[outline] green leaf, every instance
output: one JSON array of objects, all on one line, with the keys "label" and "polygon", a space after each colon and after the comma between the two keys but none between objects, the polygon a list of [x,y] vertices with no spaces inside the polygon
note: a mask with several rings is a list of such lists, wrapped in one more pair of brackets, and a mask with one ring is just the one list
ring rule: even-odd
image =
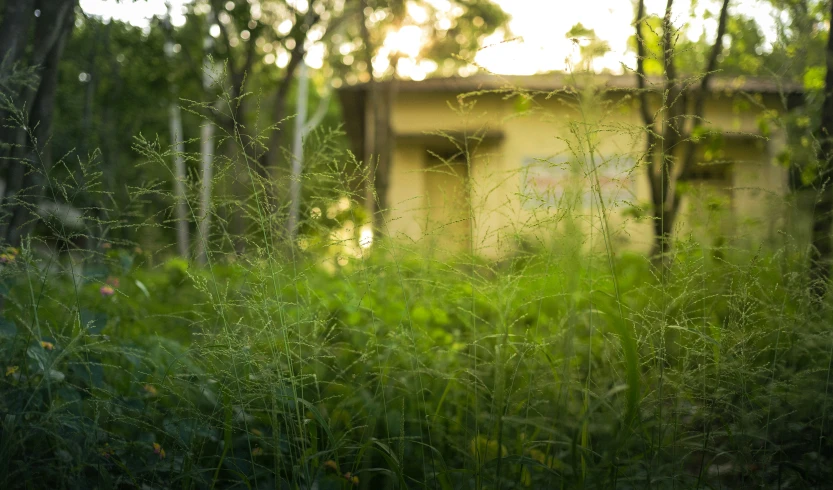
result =
[{"label": "green leaf", "polygon": [[824,90],[826,69],[824,66],[814,66],[809,68],[805,71],[803,80],[805,89],[808,90]]},{"label": "green leaf", "polygon": [[57,382],[62,382],[66,377],[66,375],[62,372],[54,369],[50,369],[48,375],[50,381]]},{"label": "green leaf", "polygon": [[150,295],[148,290],[146,286],[138,279],[134,281],[136,285],[148,299],[150,299]]}]

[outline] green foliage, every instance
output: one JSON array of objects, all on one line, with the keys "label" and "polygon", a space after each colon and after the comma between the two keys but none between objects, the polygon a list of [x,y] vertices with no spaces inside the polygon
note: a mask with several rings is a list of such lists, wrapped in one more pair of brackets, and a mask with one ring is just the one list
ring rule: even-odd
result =
[{"label": "green foliage", "polygon": [[[414,62],[429,62],[434,68],[428,76],[437,75],[448,76],[457,74],[457,70],[473,62],[476,52],[483,47],[485,38],[499,29],[507,33],[508,15],[492,0],[451,0],[446,4],[423,0],[410,1],[394,0],[367,0],[367,10],[363,12],[358,8],[363,2],[355,2],[345,7],[341,22],[328,31],[325,40],[332,44],[328,52],[329,68],[335,77],[353,83],[358,80],[367,81],[367,53],[384,58],[402,57],[406,54],[389,51],[390,46],[385,46],[387,37],[404,26],[418,27],[422,32],[423,43],[414,57]],[[361,34],[361,25],[364,21],[368,27],[369,40],[365,41]],[[388,68],[380,77],[391,76],[392,69]],[[410,15],[412,11],[419,11],[418,16]]]},{"label": "green foliage", "polygon": [[[771,76],[775,74],[787,76],[795,71],[785,70],[783,53],[779,50],[782,45],[768,46],[760,27],[754,19],[739,15],[730,15],[728,21],[723,49],[719,55],[719,74],[727,76]],[[705,30],[694,37],[690,31],[690,25],[685,23],[675,32],[674,41],[675,50],[674,57],[679,74],[684,77],[701,76],[714,42],[714,38],[707,38]],[[662,17],[655,15],[646,17],[643,32],[646,52],[645,69],[647,75],[659,75],[663,73],[662,34],[663,36]],[[629,37],[629,48],[636,53],[636,35]],[[716,15],[707,10],[706,19],[715,20]],[[692,18],[702,20],[692,12]]]},{"label": "green foliage", "polygon": [[485,274],[444,267],[404,249],[380,249],[366,260],[330,272],[311,261],[289,266],[276,256],[195,271],[176,259],[153,271],[137,265],[122,268],[119,249],[105,253],[106,279],[67,280],[43,271],[28,247],[1,268],[9,288],[2,326],[2,479],[4,488],[17,488],[26,480],[40,488],[114,486],[256,487],[345,488],[356,478],[373,488],[411,486],[414,481],[450,489],[472,485],[543,488],[579,486],[613,487],[616,481],[648,482],[673,481],[684,489],[702,483],[735,487],[822,482],[833,448],[818,439],[833,416],[824,409],[831,400],[825,389],[831,343],[821,314],[810,311],[798,277],[778,259],[734,251],[730,262],[716,261],[681,243],[673,279],[663,284],[653,279],[643,258],[627,255],[616,262],[621,297],[617,305],[607,266],[588,255],[578,263],[563,253],[542,251],[520,257]]},{"label": "green foliage", "polygon": [[564,35],[578,46],[581,57],[585,64],[585,69],[589,70],[593,60],[604,55],[611,50],[608,42],[598,39],[594,30],[587,28],[580,23],[577,23]]},{"label": "green foliage", "polygon": [[818,166],[817,157],[818,144],[816,131],[819,126],[826,68],[825,54],[828,31],[826,24],[829,10],[826,2],[811,0],[770,0],[771,4],[783,14],[782,21],[778,23],[779,42],[774,45],[770,57],[778,63],[772,66],[771,72],[784,79],[803,83],[805,91],[801,105],[779,123],[786,131],[788,147],[781,157],[781,161],[791,169],[791,186],[798,191],[813,187],[818,188],[817,173]]}]

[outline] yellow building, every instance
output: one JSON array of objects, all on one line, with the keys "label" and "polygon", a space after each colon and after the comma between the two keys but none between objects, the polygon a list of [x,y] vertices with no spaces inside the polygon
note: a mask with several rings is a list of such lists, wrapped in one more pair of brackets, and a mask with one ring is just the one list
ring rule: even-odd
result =
[{"label": "yellow building", "polygon": [[[585,243],[597,243],[604,222],[616,247],[647,252],[652,242],[649,181],[642,161],[645,151],[645,133],[639,113],[635,76],[544,75],[525,77],[481,76],[378,83],[390,122],[388,175],[384,198],[384,234],[444,250],[464,250],[485,256],[498,257],[518,246],[519,239],[543,243],[555,233],[580,235]],[[705,104],[704,125],[713,135],[701,146],[690,180],[686,182],[675,234],[713,240],[772,240],[786,215],[783,199],[788,190],[788,170],[776,162],[784,140],[783,134],[768,122],[801,101],[801,87],[761,79],[713,78]],[[340,92],[348,135],[359,158],[368,157],[374,118],[370,116],[371,84],[344,87]],[[661,109],[663,93],[659,80],[648,84],[653,112]]]}]

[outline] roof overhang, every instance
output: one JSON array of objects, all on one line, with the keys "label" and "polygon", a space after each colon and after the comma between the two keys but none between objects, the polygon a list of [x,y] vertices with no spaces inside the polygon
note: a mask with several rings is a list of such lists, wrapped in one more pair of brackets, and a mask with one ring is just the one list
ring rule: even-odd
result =
[{"label": "roof overhang", "polygon": [[[406,80],[371,82],[344,86],[337,90],[343,110],[346,132],[358,159],[365,158],[364,137],[366,118],[366,101],[373,84],[384,90],[391,84],[396,84],[392,89],[399,93],[446,93],[452,95],[470,94],[474,96],[488,94],[508,94],[521,92],[560,93],[575,93],[586,90],[617,93],[635,92],[640,89],[636,75],[588,75],[547,74],[527,76],[477,75],[469,77],[432,78],[420,81]],[[799,83],[782,81],[770,78],[713,76],[709,79],[708,90],[713,93],[729,95],[740,94],[760,94],[780,98],[787,111],[803,103],[804,87]],[[665,81],[660,77],[648,77],[645,81],[645,90],[660,93],[665,90]],[[691,92],[700,89],[700,79],[696,77],[680,79]],[[400,134],[395,137],[415,140],[426,135]]]},{"label": "roof overhang", "polygon": [[[449,92],[459,94],[484,91],[512,92],[516,91],[561,92],[575,92],[590,88],[602,91],[631,91],[639,89],[637,75],[589,75],[547,74],[543,75],[519,76],[479,75],[468,77],[429,78],[421,81],[403,80],[364,83],[345,86],[339,89],[340,92],[366,92],[372,84],[386,85],[395,82],[397,92]],[[800,83],[782,81],[770,78],[740,76],[736,77],[711,76],[708,83],[708,91],[720,93],[732,93],[739,92],[784,95],[803,94],[804,90]],[[645,88],[650,91],[660,92],[666,89],[663,77],[646,77]],[[680,83],[694,90],[699,89],[700,77],[680,78]]]}]

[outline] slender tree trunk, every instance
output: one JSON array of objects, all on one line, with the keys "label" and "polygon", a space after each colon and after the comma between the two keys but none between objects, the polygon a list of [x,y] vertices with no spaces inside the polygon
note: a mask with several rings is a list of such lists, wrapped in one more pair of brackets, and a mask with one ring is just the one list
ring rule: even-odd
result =
[{"label": "slender tree trunk", "polygon": [[[184,153],[183,131],[181,117],[181,110],[177,100],[177,88],[175,84],[170,85],[172,100],[169,107],[169,121],[171,142],[174,147],[174,212],[176,225],[177,249],[180,256],[188,259],[190,250],[187,199],[185,184],[187,177]],[[167,35],[164,48],[166,56],[169,60],[173,60],[174,56],[170,20],[170,5],[168,15],[165,20]]]},{"label": "slender tree trunk", "polygon": [[298,76],[297,113],[295,121],[293,145],[292,150],[292,166],[290,180],[290,203],[288,227],[290,242],[294,243],[297,236],[300,219],[300,205],[302,198],[302,180],[304,164],[304,151],[303,144],[307,137],[321,122],[326,114],[329,101],[329,95],[322,98],[319,102],[315,112],[311,118],[307,121],[308,107],[309,78],[307,65],[303,64],[299,67]]},{"label": "slender tree trunk", "polygon": [[205,122],[201,129],[201,193],[199,215],[199,229],[196,260],[199,265],[207,264],[208,248],[211,226],[211,208],[213,176],[214,135],[215,129],[213,124],[210,120]]},{"label": "slender tree trunk", "polygon": [[[810,267],[812,283],[811,288],[816,298],[822,299],[827,291],[833,253],[833,239],[830,232],[833,227],[833,183],[831,179],[833,175],[833,131],[833,29],[828,34],[826,57],[827,70],[825,78],[825,91],[818,137],[820,142],[818,153],[820,190],[818,200],[814,208],[813,216],[812,245],[810,257]],[[833,14],[833,2],[830,9]]]},{"label": "slender tree trunk", "polygon": [[169,115],[171,139],[174,144],[174,179],[175,211],[177,242],[178,253],[183,257],[188,258],[190,246],[189,240],[187,199],[185,182],[187,178],[184,157],[184,146],[182,134],[181,110],[177,103],[173,102],[169,108]]},{"label": "slender tree trunk", "polygon": [[[200,204],[198,222],[199,227],[196,260],[199,265],[207,264],[210,233],[211,229],[211,213],[213,178],[214,140],[215,127],[212,118],[208,117],[201,128],[200,140],[201,167]],[[210,35],[206,35],[204,40],[203,83],[203,88],[206,94],[210,93],[218,72],[209,56],[213,48],[213,39]],[[214,22],[211,16],[210,22]],[[215,105],[219,105],[219,100]]]},{"label": "slender tree trunk", "polygon": [[297,227],[299,222],[302,168],[304,155],[303,150],[303,144],[307,119],[308,95],[309,82],[307,66],[302,62],[298,69],[298,88],[293,140],[291,173],[289,182],[290,200],[288,223],[288,230],[290,246],[294,244],[297,233]]},{"label": "slender tree trunk", "polygon": [[190,246],[189,240],[187,199],[185,182],[187,178],[184,157],[184,146],[182,134],[181,110],[177,103],[172,102],[169,108],[169,117],[171,140],[174,145],[174,187],[177,248],[179,254],[183,257],[188,258]]}]

